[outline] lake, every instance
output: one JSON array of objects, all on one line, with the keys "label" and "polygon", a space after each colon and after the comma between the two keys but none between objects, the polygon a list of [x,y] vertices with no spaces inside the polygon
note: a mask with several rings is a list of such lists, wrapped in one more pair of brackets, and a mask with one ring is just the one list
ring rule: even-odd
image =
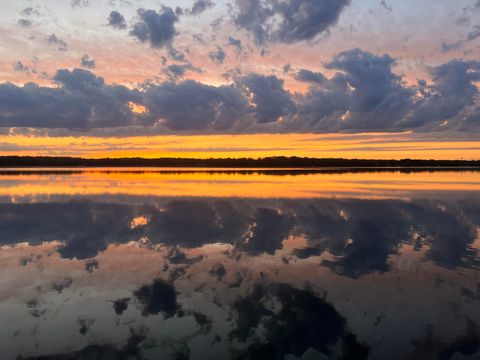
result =
[{"label": "lake", "polygon": [[107,169],[4,169],[0,171],[0,359],[459,359],[480,358],[480,172],[471,170],[351,169],[304,170],[111,168]]}]

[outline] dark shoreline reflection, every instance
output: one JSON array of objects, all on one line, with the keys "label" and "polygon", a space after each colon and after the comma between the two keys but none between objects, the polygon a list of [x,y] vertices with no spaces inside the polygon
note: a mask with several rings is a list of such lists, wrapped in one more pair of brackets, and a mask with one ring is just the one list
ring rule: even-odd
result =
[{"label": "dark shoreline reflection", "polygon": [[24,198],[21,203],[6,197],[0,203],[0,270],[3,276],[0,297],[0,343],[4,359],[386,359],[452,359],[475,358],[480,351],[480,193],[472,191],[444,194],[437,191],[437,196],[384,199],[338,198],[283,199],[279,198],[140,197],[135,199],[121,195],[80,197]]},{"label": "dark shoreline reflection", "polygon": [[407,174],[457,172],[460,174],[464,172],[480,172],[480,167],[399,167],[323,167],[301,168],[255,168],[247,169],[239,168],[233,169],[211,168],[168,168],[170,167],[158,168],[154,167],[150,168],[127,168],[117,167],[105,168],[99,167],[83,168],[79,167],[61,168],[0,168],[0,176],[23,175],[74,175],[95,173],[104,174],[114,174],[118,173],[127,174],[196,174],[200,173],[212,175],[219,174],[286,176],[324,174],[354,174],[369,173],[373,174],[380,173],[393,173]]}]

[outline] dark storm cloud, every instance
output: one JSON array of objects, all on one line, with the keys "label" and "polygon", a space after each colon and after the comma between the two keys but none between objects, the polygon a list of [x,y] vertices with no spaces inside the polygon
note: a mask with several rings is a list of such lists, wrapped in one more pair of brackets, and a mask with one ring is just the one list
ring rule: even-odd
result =
[{"label": "dark storm cloud", "polygon": [[361,112],[370,111],[385,102],[389,100],[389,96],[393,93],[404,91],[400,78],[392,72],[392,67],[396,61],[388,55],[378,56],[358,49],[337,54],[332,61],[327,64],[326,68],[343,71],[334,75],[337,80],[353,88],[354,111],[358,109]]},{"label": "dark storm cloud", "polygon": [[138,22],[134,24],[130,34],[142,42],[150,44],[152,48],[160,48],[165,47],[171,44],[176,33],[175,24],[178,20],[178,17],[172,8],[164,6],[158,13],[154,10],[149,10],[141,8],[136,11],[139,18]]},{"label": "dark storm cloud", "polygon": [[[318,35],[328,30],[331,26],[336,24],[340,15],[343,10],[350,2],[350,0],[295,0],[291,1],[255,0],[236,0],[234,14],[234,23],[239,27],[251,32],[258,44],[264,44],[269,41],[288,43],[293,43],[301,41],[314,39]],[[277,23],[273,24],[275,18]]]},{"label": "dark storm cloud", "polygon": [[222,48],[217,46],[216,50],[214,51],[209,52],[209,58],[214,62],[218,64],[223,64],[224,61],[226,57],[226,54]]},{"label": "dark storm cloud", "polygon": [[59,70],[53,78],[59,84],[59,88],[52,88],[42,87],[33,83],[28,83],[21,87],[8,83],[0,84],[0,107],[5,110],[0,115],[2,126],[13,126],[55,128],[86,129],[126,125],[134,123],[136,118],[129,106],[130,101],[141,102],[141,95],[138,91],[130,90],[123,86],[111,85],[106,85],[103,79],[86,70],[76,69],[72,71],[66,70]]},{"label": "dark storm cloud", "polygon": [[194,81],[188,80],[178,84],[166,83],[159,86],[152,86],[144,94],[146,104],[152,117],[162,120],[162,124],[169,129],[177,131],[188,130],[224,130],[231,129],[235,123],[248,109],[248,103],[239,90],[231,86],[222,86],[216,87],[202,84]]},{"label": "dark storm cloud", "polygon": [[254,111],[258,123],[265,123],[274,122],[285,116],[292,114],[295,110],[295,106],[290,93],[284,90],[282,80],[274,76],[267,76],[256,74],[250,74],[240,79],[239,81],[244,87],[248,98],[251,98],[254,104]]},{"label": "dark storm cloud", "polygon": [[127,25],[125,19],[123,15],[117,11],[111,11],[111,12],[108,18],[108,24],[113,27],[119,29],[126,29]]},{"label": "dark storm cloud", "polygon": [[404,126],[412,127],[445,125],[446,128],[454,128],[460,130],[478,130],[479,126],[480,110],[480,105],[476,100],[480,92],[474,82],[480,81],[480,61],[473,61],[453,60],[447,63],[430,69],[432,84],[428,85],[422,81],[419,85],[419,91],[426,95],[415,105],[415,111],[413,115]]},{"label": "dark storm cloud", "polygon": [[85,68],[92,69],[96,67],[96,62],[95,60],[90,58],[88,54],[86,54],[82,56],[81,61],[81,66]]},{"label": "dark storm cloud", "polygon": [[[149,84],[136,91],[122,86],[104,84],[103,79],[86,70],[59,70],[53,79],[60,85],[56,88],[42,87],[32,82],[22,86],[6,83],[0,84],[0,107],[7,110],[0,114],[2,127],[58,128],[71,130],[109,128],[156,125],[157,133],[191,131],[206,132],[227,131],[233,133],[277,132],[282,133],[294,132],[393,131],[415,130],[420,131],[479,131],[480,105],[479,100],[480,62],[457,60],[429,68],[430,81],[420,80],[417,85],[409,85],[394,72],[395,60],[388,55],[377,55],[357,49],[341,52],[323,65],[334,73],[331,78],[304,68],[293,74],[295,80],[308,82],[310,86],[307,92],[293,94],[284,89],[284,80],[274,75],[246,74],[236,73],[231,76],[231,85],[213,86],[190,80],[176,83],[189,71],[202,72],[185,59],[185,54],[166,44],[169,57],[179,63],[166,65],[168,60],[164,59],[166,82]],[[132,113],[129,102],[145,105],[147,111],[142,114]],[[223,61],[224,51],[219,49],[218,53],[210,55],[217,61]],[[51,43],[61,46],[60,40],[52,34]],[[85,59],[91,65],[92,59]]]},{"label": "dark storm cloud", "polygon": [[321,86],[314,86],[304,95],[299,98],[297,126],[326,131],[349,129],[354,130],[395,129],[401,128],[399,124],[414,107],[413,97],[415,90],[407,87],[399,76],[393,73],[394,59],[387,55],[379,56],[357,49],[337,54],[330,63],[325,64],[327,68],[338,71],[335,75]]},{"label": "dark storm cloud", "polygon": [[[129,101],[141,102],[143,97],[153,120],[161,120],[169,130],[218,130],[229,129],[249,111],[247,101],[241,90],[233,86],[212,87],[192,81],[188,81],[178,84],[163,84],[151,87],[143,93],[132,91],[122,87],[105,85],[103,80],[84,70],[65,71],[61,69],[54,78],[60,85],[60,89],[43,88],[33,84],[28,84],[23,87],[18,87],[12,84],[2,84],[0,88],[2,107],[9,110],[2,121],[5,126],[55,127],[74,128],[86,128],[127,125],[133,122],[134,117],[128,106]],[[283,82],[273,76],[267,77],[253,74],[240,80],[243,86],[253,99],[256,114],[259,122],[271,122],[290,112],[293,107],[289,94],[283,90]],[[172,65],[166,70],[175,78],[181,77],[188,67],[187,65]]]}]

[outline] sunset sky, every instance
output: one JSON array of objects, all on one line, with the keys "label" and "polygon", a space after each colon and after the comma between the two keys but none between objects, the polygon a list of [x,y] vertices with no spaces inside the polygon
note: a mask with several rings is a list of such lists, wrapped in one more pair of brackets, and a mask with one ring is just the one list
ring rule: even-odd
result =
[{"label": "sunset sky", "polygon": [[1,1],[0,72],[0,155],[37,155],[99,157],[133,156],[154,157],[255,157],[275,155],[358,158],[395,158],[480,159],[480,0],[169,0],[31,0]]}]

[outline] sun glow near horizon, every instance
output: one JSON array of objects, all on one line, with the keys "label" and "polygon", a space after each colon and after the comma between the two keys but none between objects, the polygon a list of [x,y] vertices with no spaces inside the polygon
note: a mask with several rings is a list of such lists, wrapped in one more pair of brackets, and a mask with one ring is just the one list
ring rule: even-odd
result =
[{"label": "sun glow near horizon", "polygon": [[162,157],[227,158],[282,156],[292,156],[326,158],[391,159],[411,158],[420,159],[456,159],[479,160],[480,146],[478,142],[459,139],[452,141],[442,139],[434,140],[424,139],[414,133],[405,132],[401,133],[316,134],[255,134],[233,135],[165,135],[114,137],[72,136],[63,137],[12,135],[0,137],[0,156],[18,155],[22,156],[74,156],[92,158],[117,157],[132,157],[155,158]]}]

